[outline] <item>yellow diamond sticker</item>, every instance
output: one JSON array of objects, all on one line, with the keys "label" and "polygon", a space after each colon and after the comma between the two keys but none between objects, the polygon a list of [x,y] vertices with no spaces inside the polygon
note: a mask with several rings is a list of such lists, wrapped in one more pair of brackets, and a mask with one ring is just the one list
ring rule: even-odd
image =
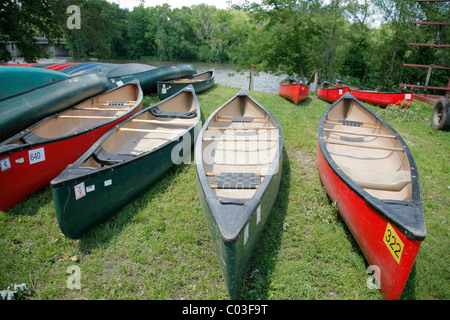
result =
[{"label": "yellow diamond sticker", "polygon": [[404,247],[404,245],[400,238],[392,226],[388,223],[386,229],[383,239],[384,242],[392,255],[399,265],[401,258]]}]

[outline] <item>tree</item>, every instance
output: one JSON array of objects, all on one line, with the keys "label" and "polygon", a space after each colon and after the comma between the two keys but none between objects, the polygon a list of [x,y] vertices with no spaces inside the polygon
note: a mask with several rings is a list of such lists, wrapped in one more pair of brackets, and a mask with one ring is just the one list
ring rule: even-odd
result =
[{"label": "tree", "polygon": [[0,3],[0,61],[6,62],[12,59],[12,56],[6,48],[7,45],[15,44],[22,54],[26,62],[34,62],[39,58],[49,57],[45,50],[37,42],[35,37],[39,36],[43,36],[47,38],[50,45],[56,44],[63,36],[63,31],[66,24],[66,15],[67,1],[63,0],[2,0]]}]

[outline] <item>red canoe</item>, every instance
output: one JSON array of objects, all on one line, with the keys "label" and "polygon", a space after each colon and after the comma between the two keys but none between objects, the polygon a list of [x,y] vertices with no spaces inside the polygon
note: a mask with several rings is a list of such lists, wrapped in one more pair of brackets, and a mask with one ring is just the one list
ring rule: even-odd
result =
[{"label": "red canoe", "polygon": [[49,184],[51,180],[60,174],[68,165],[76,160],[104,134],[114,126],[118,124],[142,108],[143,94],[138,82],[134,81],[125,85],[86,100],[79,104],[63,112],[50,116],[0,144],[0,185],[4,186],[0,200],[0,211],[6,211]]},{"label": "red canoe", "polygon": [[321,84],[320,84],[318,88],[317,93],[318,98],[319,98],[325,101],[333,103],[350,90],[348,88],[344,88],[337,86],[336,86],[326,81]]},{"label": "red canoe", "polygon": [[291,79],[289,79],[284,81],[279,84],[279,95],[291,101],[296,104],[308,98],[309,94],[309,87],[306,86],[301,84],[295,80]]},{"label": "red canoe", "polygon": [[389,105],[396,105],[402,108],[409,108],[412,102],[413,98],[413,92],[400,93],[396,93],[384,92],[359,86],[352,85],[344,82],[340,80],[336,80],[336,84],[344,88],[348,88],[350,93],[356,98],[362,102],[370,103],[371,104],[382,107],[386,107]]},{"label": "red canoe", "polygon": [[384,299],[399,299],[402,293],[412,268],[420,246],[426,235],[426,230],[418,171],[413,156],[404,141],[395,130],[351,95],[348,93],[333,104],[323,115],[319,125],[317,147],[317,158],[320,177],[332,202],[337,201],[338,210],[375,273],[374,277]]},{"label": "red canoe", "polygon": [[51,69],[49,70],[59,71],[73,65],[77,64],[79,63],[58,63],[60,64],[55,64],[48,66],[45,67],[45,69]]}]

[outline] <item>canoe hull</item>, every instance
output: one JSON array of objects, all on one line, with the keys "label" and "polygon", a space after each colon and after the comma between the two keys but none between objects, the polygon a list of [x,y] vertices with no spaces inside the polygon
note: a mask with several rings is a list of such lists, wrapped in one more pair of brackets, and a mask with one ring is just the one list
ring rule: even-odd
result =
[{"label": "canoe hull", "polygon": [[[379,278],[379,286],[384,299],[389,300],[399,299],[402,293],[409,276],[422,241],[413,240],[405,236],[406,235],[394,226],[374,208],[370,205],[343,182],[340,178],[332,169],[325,159],[318,142],[317,144],[317,158],[319,171],[322,182],[331,200],[337,202],[339,212],[358,244],[370,265],[378,266],[380,271]],[[388,224],[400,238],[404,246],[400,262],[398,263],[389,249],[383,238],[387,237],[386,232]]]},{"label": "canoe hull", "polygon": [[[212,73],[210,78],[193,81],[180,82],[172,81],[157,81],[157,88],[158,96],[161,100],[166,98],[172,95],[189,85],[193,85],[196,94],[202,93],[210,89],[214,84],[214,71],[207,71]],[[196,76],[201,76],[202,74],[194,75],[192,77],[194,80]]]},{"label": "canoe hull", "polygon": [[81,156],[101,137],[113,127],[140,110],[142,103],[142,93],[137,103],[127,112],[118,117],[93,126],[86,125],[84,129],[76,133],[50,139],[43,139],[34,143],[19,144],[20,140],[35,128],[46,125],[48,121],[55,120],[52,118],[58,117],[61,113],[49,117],[41,121],[0,144],[0,161],[1,165],[0,178],[0,185],[8,186],[2,193],[0,200],[0,210],[6,212],[14,206],[46,186],[71,163],[75,161]]},{"label": "canoe hull", "polygon": [[413,98],[413,92],[405,93],[399,93],[377,92],[371,92],[360,90],[362,91],[354,90],[350,90],[351,94],[360,101],[368,103],[385,108],[389,105],[394,105],[399,106],[402,108],[409,108],[412,102]]},{"label": "canoe hull", "polygon": [[[172,150],[182,143],[185,136],[189,135],[192,142],[194,141],[194,129],[188,132],[178,141],[173,141],[162,148],[124,166],[115,166],[113,170],[102,170],[93,175],[84,176],[83,169],[68,170],[64,173],[75,177],[68,182],[58,185],[52,181],[52,189],[57,219],[62,232],[66,236],[73,239],[78,239],[104,221],[112,216],[121,208],[147,190],[152,185],[161,179],[174,165],[172,161],[167,160],[171,158]],[[82,185],[86,192],[84,196],[78,199],[75,194],[76,187]],[[89,192],[90,188],[94,190]]]},{"label": "canoe hull", "polygon": [[0,95],[0,99],[2,99],[52,82],[69,77],[66,74],[46,69],[11,66],[0,66],[0,86],[1,90]]},{"label": "canoe hull", "polygon": [[[269,112],[245,92],[241,91],[211,114],[202,129],[197,140],[195,148],[195,156],[198,192],[201,204],[221,271],[224,277],[230,299],[237,299],[248,264],[258,242],[271,211],[279,190],[282,172],[283,133],[280,124]],[[234,175],[236,171],[242,172],[261,174],[262,180],[257,188],[252,187],[250,181],[242,181],[249,186],[240,186],[238,181],[232,182],[223,187],[216,187],[213,176]],[[244,136],[252,141],[254,137],[262,139],[245,147],[241,146],[237,148],[231,144],[216,144],[208,137],[211,133],[221,141],[244,141],[238,138],[242,133],[234,134],[235,129],[238,133],[244,130],[249,130]],[[268,137],[255,132],[261,130],[264,123],[268,124],[268,130],[273,130]],[[236,154],[244,148],[248,148],[248,159]],[[228,128],[226,133],[214,133],[220,128]],[[243,169],[238,170],[234,161],[242,164]],[[225,140],[221,140],[222,135],[229,137]],[[270,141],[270,147],[266,145],[264,141]],[[235,187],[239,190],[244,194],[236,193]],[[230,161],[221,160],[222,156]],[[270,149],[270,154],[264,154]],[[256,116],[255,120],[249,116]],[[236,115],[245,115],[240,118]]]},{"label": "canoe hull", "polygon": [[[51,182],[57,220],[64,235],[73,239],[79,239],[102,222],[114,215],[117,211],[146,190],[159,180],[181,160],[176,157],[182,150],[191,149],[194,143],[196,134],[201,130],[201,113],[198,102],[192,87],[188,87],[175,96],[143,110],[139,112],[106,133],[79,158],[54,179]],[[174,106],[170,104],[181,103],[186,96],[189,100],[189,108],[195,105],[196,109],[195,116],[188,118],[193,119],[192,124],[181,132],[175,131],[176,135],[163,143],[147,147],[138,154],[124,161],[114,163],[94,166],[84,163],[96,157],[95,153],[111,140],[116,141],[119,147],[144,142],[150,140],[152,136],[137,137],[141,140],[137,142],[133,135],[122,141],[123,135],[118,133],[137,120],[145,121],[147,114],[151,114],[155,107]]]},{"label": "canoe hull", "polygon": [[[272,178],[260,202],[254,201],[248,205],[254,207],[249,220],[238,236],[232,241],[225,241],[222,236],[212,210],[218,206],[218,203],[207,199],[197,173],[197,186],[201,204],[207,226],[209,231],[222,273],[226,283],[228,292],[230,299],[237,299],[247,268],[249,262],[258,243],[277,196],[281,180],[282,170],[281,166],[282,160],[282,153],[279,159],[280,167]],[[241,206],[234,205],[228,205],[232,211],[232,206],[237,210],[242,210]]]},{"label": "canoe hull", "polygon": [[317,96],[318,98],[327,102],[333,103],[343,96],[343,95],[349,91],[348,88],[321,88],[320,85],[317,91]]},{"label": "canoe hull", "polygon": [[107,79],[104,74],[98,73],[62,79],[24,92],[20,94],[9,97],[0,101],[0,142],[25,129],[40,120],[50,115],[66,109],[88,98],[101,93],[107,90]]},{"label": "canoe hull", "polygon": [[115,88],[131,81],[135,79],[139,80],[144,94],[154,93],[157,92],[157,81],[164,81],[179,78],[188,77],[196,73],[195,69],[192,65],[183,64],[179,65],[174,65],[165,67],[157,68],[142,72],[136,73],[113,77],[108,77],[109,88]]},{"label": "canoe hull", "polygon": [[294,84],[288,85],[280,84],[279,87],[279,95],[291,101],[296,104],[308,98],[309,94],[309,87],[305,86],[301,84]]}]

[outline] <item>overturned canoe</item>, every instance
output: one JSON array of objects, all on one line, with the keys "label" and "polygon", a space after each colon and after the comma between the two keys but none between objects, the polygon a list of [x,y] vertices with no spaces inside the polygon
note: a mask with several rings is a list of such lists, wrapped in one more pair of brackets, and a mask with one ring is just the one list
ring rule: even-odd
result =
[{"label": "overturned canoe", "polygon": [[181,64],[179,65],[175,65],[157,68],[153,68],[142,72],[131,73],[116,75],[116,70],[114,69],[107,75],[110,88],[120,86],[134,79],[139,80],[144,94],[156,93],[157,89],[157,82],[162,81],[179,78],[188,77],[196,73],[195,69],[192,65],[188,64]]},{"label": "overturned canoe", "polygon": [[214,84],[214,70],[209,70],[204,72],[193,75],[191,77],[166,81],[157,81],[157,90],[159,99],[164,99],[173,94],[177,92],[183,88],[191,84],[193,86],[196,93],[197,94],[204,92],[210,89]]},{"label": "overturned canoe", "polygon": [[309,87],[304,85],[293,79],[289,79],[284,81],[279,84],[279,95],[291,101],[296,104],[308,98],[309,94]]},{"label": "overturned canoe", "polygon": [[121,122],[142,107],[143,94],[138,83],[135,82],[86,100],[79,104],[63,112],[50,116],[0,144],[0,161],[1,165],[0,178],[0,185],[9,186],[3,190],[0,200],[0,211],[6,211],[47,185],[71,163],[77,159],[103,135],[115,125]]},{"label": "overturned canoe", "polygon": [[332,202],[336,201],[340,213],[369,263],[375,270],[375,279],[380,279],[378,284],[384,299],[398,299],[401,295],[412,268],[420,246],[426,235],[426,230],[418,171],[413,157],[405,142],[395,130],[351,95],[347,93],[332,105],[323,115],[320,121],[318,133],[317,152],[318,167],[321,179]]},{"label": "overturned canoe", "polygon": [[106,76],[102,73],[94,73],[61,79],[0,100],[0,142],[16,134],[42,119],[48,116],[66,109],[88,98],[106,91],[108,87]]},{"label": "overturned canoe", "polygon": [[56,71],[38,68],[11,66],[0,66],[0,99],[2,99],[52,82],[69,77],[66,74]]},{"label": "overturned canoe", "polygon": [[175,164],[181,164],[180,150],[183,149],[183,156],[188,156],[194,141],[194,133],[199,131],[201,126],[201,114],[198,102],[192,85],[161,102],[145,109],[113,128],[96,142],[87,152],[67,168],[57,177],[51,183],[57,219],[62,232],[69,238],[78,239],[106,219],[110,217],[119,209],[145,191],[153,184],[163,177]]},{"label": "overturned canoe", "polygon": [[247,266],[262,232],[267,219],[270,214],[280,186],[282,167],[283,134],[280,124],[269,112],[244,91],[241,91],[209,116],[198,137],[195,148],[195,158],[197,177],[197,186],[204,215],[227,287],[231,299],[237,299]]},{"label": "overturned canoe", "polygon": [[346,93],[350,90],[349,89],[345,87],[341,87],[337,86],[325,81],[321,84],[319,86],[317,90],[317,95],[319,99],[332,103],[336,101]]},{"label": "overturned canoe", "polygon": [[362,102],[370,103],[370,104],[382,107],[386,107],[390,105],[396,105],[402,108],[408,108],[411,104],[415,93],[411,92],[399,93],[385,92],[360,86],[352,85],[336,79],[336,83],[340,86],[344,88],[348,88],[349,92],[357,99]]}]

